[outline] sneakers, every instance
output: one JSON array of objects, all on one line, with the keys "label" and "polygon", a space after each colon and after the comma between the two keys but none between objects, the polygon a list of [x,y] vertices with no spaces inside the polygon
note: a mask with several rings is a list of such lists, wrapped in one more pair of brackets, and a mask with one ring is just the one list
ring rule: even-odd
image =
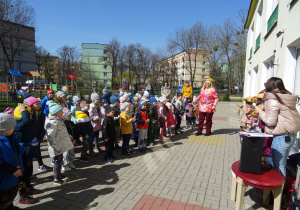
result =
[{"label": "sneakers", "polygon": [[86,157],[80,157],[80,161],[83,162],[89,162],[89,159]]},{"label": "sneakers", "polygon": [[76,167],[73,163],[69,163],[68,166],[72,169],[76,169]]},{"label": "sneakers", "polygon": [[59,179],[64,180],[62,181],[67,181],[69,178],[61,174],[59,175]]},{"label": "sneakers", "polygon": [[111,158],[105,158],[105,160],[108,164],[109,163],[113,162],[113,159]]},{"label": "sneakers", "polygon": [[38,167],[38,171],[45,172],[53,171],[53,168],[51,167],[46,166],[48,165],[43,165]]},{"label": "sneakers", "polygon": [[96,148],[94,149],[95,153],[99,153],[100,152],[98,148]]},{"label": "sneakers", "polygon": [[139,150],[138,148],[139,152],[144,153],[145,152],[144,148],[139,148]]},{"label": "sneakers", "polygon": [[155,145],[152,143],[150,143],[150,146],[153,147]]},{"label": "sneakers", "polygon": [[65,182],[65,181],[61,179],[56,179],[58,180],[54,180],[53,184],[57,186],[61,186],[67,184],[67,182]]},{"label": "sneakers", "polygon": [[26,188],[26,193],[29,195],[35,195],[43,193],[43,191],[41,190],[35,189],[31,184],[30,186]]},{"label": "sneakers", "polygon": [[131,155],[127,154],[122,154],[123,157],[129,157]]},{"label": "sneakers", "polygon": [[66,165],[62,167],[62,170],[65,171],[71,171],[72,169],[67,165]]},{"label": "sneakers", "polygon": [[19,203],[22,204],[34,204],[40,201],[38,200],[40,199],[34,198],[31,196],[27,194],[20,194]]},{"label": "sneakers", "polygon": [[202,132],[200,133],[197,132],[195,135],[196,136],[203,135]]}]

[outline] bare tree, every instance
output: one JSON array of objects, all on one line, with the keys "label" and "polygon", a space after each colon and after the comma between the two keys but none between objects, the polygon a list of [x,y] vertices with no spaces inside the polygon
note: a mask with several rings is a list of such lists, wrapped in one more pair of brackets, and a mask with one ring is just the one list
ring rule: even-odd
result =
[{"label": "bare tree", "polygon": [[184,58],[185,61],[187,65],[185,65],[186,69],[190,74],[191,81],[191,85],[193,86],[196,72],[197,68],[197,57],[199,53],[199,51],[203,48],[206,35],[206,29],[201,22],[197,22],[189,29],[181,28],[176,30],[175,34],[169,36],[168,40],[167,41],[168,45],[168,49],[172,49],[178,52],[185,52],[188,58]]},{"label": "bare tree", "polygon": [[[114,79],[118,74],[118,61],[121,48],[121,43],[116,38],[112,38],[107,49],[107,51],[110,55],[112,71],[112,81],[114,81]],[[122,84],[122,81],[121,82]]]},{"label": "bare tree", "polygon": [[[8,69],[14,69],[14,62],[16,55],[21,53],[27,50],[32,50],[34,53],[34,49],[29,49],[32,44],[35,40],[30,31],[33,30],[34,32],[34,28],[28,28],[34,26],[35,22],[35,12],[33,8],[24,0],[1,0],[0,9],[0,44],[4,55],[6,59],[4,60],[5,64],[7,62],[8,66],[4,65],[4,72]],[[24,26],[29,26],[20,33],[19,29]]]},{"label": "bare tree", "polygon": [[75,75],[79,73],[79,62],[80,54],[76,47],[72,47],[65,45],[57,50],[60,60],[60,62],[58,65],[59,69],[58,67],[60,77],[59,80],[62,85],[66,79],[67,75],[71,74],[75,74]]}]

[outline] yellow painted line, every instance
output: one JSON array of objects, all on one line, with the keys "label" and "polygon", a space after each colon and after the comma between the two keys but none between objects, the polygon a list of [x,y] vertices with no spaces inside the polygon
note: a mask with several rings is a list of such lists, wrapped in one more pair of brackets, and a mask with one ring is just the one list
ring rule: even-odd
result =
[{"label": "yellow painted line", "polygon": [[204,144],[208,145],[225,146],[226,142],[225,137],[221,136],[214,135],[210,136],[199,136],[191,135],[187,140],[186,142],[193,143]]}]

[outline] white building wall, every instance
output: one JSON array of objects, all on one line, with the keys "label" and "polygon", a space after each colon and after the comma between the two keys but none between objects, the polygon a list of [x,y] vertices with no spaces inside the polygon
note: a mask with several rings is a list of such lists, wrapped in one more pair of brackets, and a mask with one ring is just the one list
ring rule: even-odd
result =
[{"label": "white building wall", "polygon": [[[297,84],[295,77],[296,75],[296,52],[297,48],[300,48],[300,27],[299,23],[300,17],[300,1],[295,1],[290,5],[291,0],[267,0],[268,1],[259,0],[257,4],[255,12],[251,23],[249,29],[247,41],[246,66],[245,70],[244,97],[253,96],[255,95],[264,88],[264,84],[267,80],[269,78],[273,76],[282,78],[287,89],[292,92],[297,89],[300,84],[299,80]],[[267,22],[270,15],[270,9],[274,9],[274,2],[278,4],[278,17],[277,22],[267,35]],[[256,37],[258,33],[259,27],[255,27],[256,23],[261,25],[261,39],[259,48],[255,50]],[[260,17],[257,13],[262,3],[262,13]],[[285,31],[277,39],[276,35],[279,31]],[[250,50],[253,46],[252,55],[250,58]],[[257,70],[257,74],[255,75],[255,69]],[[250,30],[254,28],[254,32]],[[260,20],[256,19],[261,18]]]}]

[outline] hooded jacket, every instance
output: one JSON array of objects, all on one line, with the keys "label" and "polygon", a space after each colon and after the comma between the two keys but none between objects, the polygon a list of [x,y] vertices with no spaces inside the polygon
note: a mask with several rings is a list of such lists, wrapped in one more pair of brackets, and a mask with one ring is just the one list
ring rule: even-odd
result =
[{"label": "hooded jacket", "polygon": [[48,144],[48,148],[49,156],[52,157],[59,155],[73,148],[75,148],[74,147],[70,139],[70,135],[69,135],[66,127],[62,119],[55,116],[51,116],[53,117],[46,117],[45,126]]},{"label": "hooded jacket", "polygon": [[96,105],[98,104],[92,103],[90,105],[89,114],[93,128],[93,131],[97,131],[101,130],[101,113],[100,106]]},{"label": "hooded jacket", "polygon": [[266,91],[264,101],[264,107],[265,111],[261,111],[259,114],[260,119],[265,123],[265,133],[275,135],[293,134],[298,132],[300,129],[300,115],[296,109],[297,96],[286,94],[277,93],[277,94],[284,104],[281,104],[277,99],[275,95]]},{"label": "hooded jacket", "polygon": [[0,190],[8,189],[15,186],[19,184],[18,178],[13,175],[14,172],[17,171],[17,166],[21,166],[21,169],[23,173],[22,153],[22,149],[17,140],[15,139],[13,135],[9,136],[11,137],[1,136],[0,137]]}]

